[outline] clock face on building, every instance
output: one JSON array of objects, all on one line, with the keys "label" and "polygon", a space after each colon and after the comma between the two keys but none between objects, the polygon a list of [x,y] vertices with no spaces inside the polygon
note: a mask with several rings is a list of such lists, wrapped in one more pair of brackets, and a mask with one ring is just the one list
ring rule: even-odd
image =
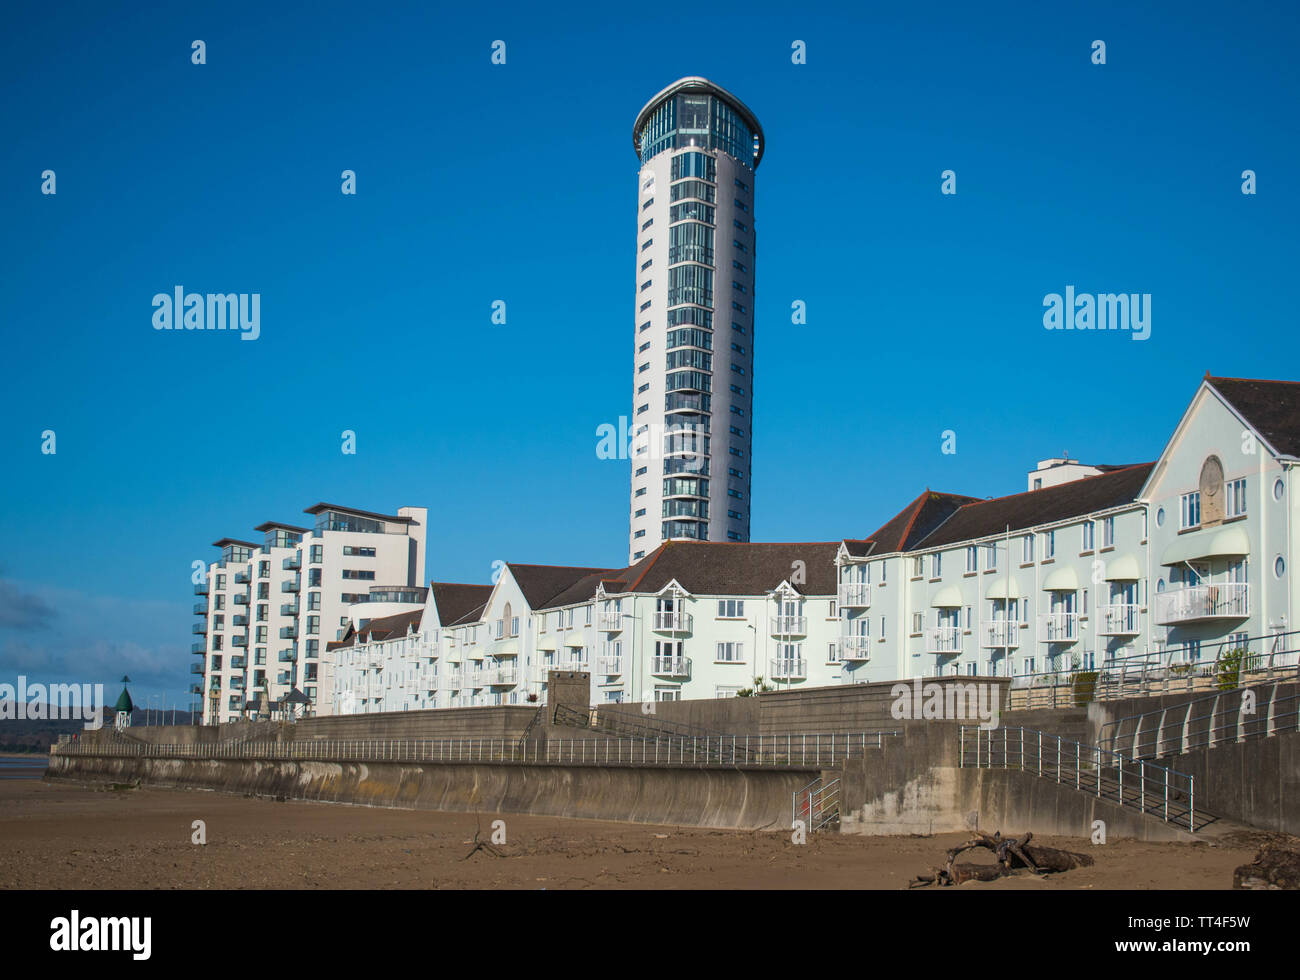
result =
[{"label": "clock face on building", "polygon": [[1215,456],[1210,456],[1205,461],[1200,474],[1199,489],[1203,496],[1212,497],[1218,493],[1223,485],[1224,472],[1220,460]]}]

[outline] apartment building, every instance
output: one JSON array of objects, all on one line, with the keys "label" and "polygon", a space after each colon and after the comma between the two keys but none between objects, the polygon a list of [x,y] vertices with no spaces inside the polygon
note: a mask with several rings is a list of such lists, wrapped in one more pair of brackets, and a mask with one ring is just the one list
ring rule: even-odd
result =
[{"label": "apartment building", "polygon": [[753,113],[731,93],[704,78],[688,77],[677,80],[651,98],[636,116],[632,139],[640,161],[636,251],[629,563],[641,560],[665,540],[749,541],[750,533],[750,484],[753,414],[755,245],[754,208],[755,176],[764,148],[762,129]]},{"label": "apartment building", "polygon": [[199,678],[190,691],[202,704],[204,723],[213,724],[267,712],[295,688],[309,700],[308,711],[327,714],[332,708],[333,665],[324,657],[324,641],[337,640],[351,627],[359,607],[385,614],[423,600],[426,509],[406,506],[393,516],[319,502],[303,511],[316,519],[312,528],[270,521],[256,527],[265,535],[261,542],[226,537],[215,542],[222,556],[209,565],[207,581],[194,587],[201,600],[196,603],[194,654],[204,658],[190,668]]}]

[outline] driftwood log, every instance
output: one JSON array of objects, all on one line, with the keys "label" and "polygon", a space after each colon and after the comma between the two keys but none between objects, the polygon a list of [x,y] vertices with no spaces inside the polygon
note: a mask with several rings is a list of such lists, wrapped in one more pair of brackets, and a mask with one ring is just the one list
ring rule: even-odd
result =
[{"label": "driftwood log", "polygon": [[[1059,873],[1094,864],[1093,858],[1089,855],[1038,845],[1031,845],[1032,833],[1026,832],[1022,838],[1002,837],[1000,831],[991,835],[976,829],[976,837],[948,851],[946,867],[935,869],[934,875],[918,875],[909,887],[923,886],[931,884],[948,885],[960,884],[968,880],[989,881],[1026,869],[1037,874]],[[994,864],[956,863],[957,856],[976,847],[992,851],[996,859]]]}]

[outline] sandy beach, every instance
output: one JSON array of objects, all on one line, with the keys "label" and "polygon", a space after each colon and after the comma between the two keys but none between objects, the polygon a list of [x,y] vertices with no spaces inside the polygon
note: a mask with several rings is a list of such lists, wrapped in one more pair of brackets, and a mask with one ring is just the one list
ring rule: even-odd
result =
[{"label": "sandy beach", "polygon": [[[430,812],[267,800],[200,791],[95,789],[62,782],[0,780],[0,887],[72,889],[110,887],[134,889],[345,888],[683,889],[846,888],[902,889],[916,874],[930,871],[965,834],[883,838],[828,834],[812,836],[806,845],[795,846],[787,833],[724,831],[510,815]],[[1233,868],[1250,861],[1265,835],[1251,835],[1218,843],[1150,844],[1118,839],[1097,847],[1083,840],[1043,836],[1041,843],[1091,853],[1096,865],[1042,880],[1026,875],[988,883],[969,883],[961,889],[1132,889],[1231,888]],[[505,821],[506,841],[494,855],[481,850],[469,857],[477,829],[486,842],[497,819]],[[207,844],[190,843],[194,820],[206,822]]]}]

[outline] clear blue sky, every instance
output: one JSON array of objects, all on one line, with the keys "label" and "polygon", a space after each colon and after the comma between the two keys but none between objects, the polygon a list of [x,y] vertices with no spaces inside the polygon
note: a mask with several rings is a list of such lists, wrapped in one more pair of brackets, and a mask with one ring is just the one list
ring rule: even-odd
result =
[{"label": "clear blue sky", "polygon": [[[697,6],[674,15],[634,5],[386,5],[228,3],[10,6],[0,22],[0,291],[6,370],[0,397],[0,680],[137,678],[136,692],[181,692],[190,680],[190,562],[268,519],[303,521],[302,508],[322,499],[385,512],[406,504],[430,507],[429,577],[486,582],[494,560],[619,565],[626,559],[628,464],[596,458],[596,427],[631,410],[637,161],[630,142],[634,115],[649,96],[681,75],[702,74],[732,90],[758,114],[768,139],[757,182],[753,533],[756,540],[821,540],[868,534],[925,487],[986,496],[1018,491],[1035,459],[1065,451],[1089,461],[1128,462],[1154,458],[1203,373],[1294,378],[1297,197],[1297,17],[1293,4],[1002,4]],[[1070,284],[1082,291],[1152,293],[1152,339],[1044,331],[1042,298]],[[180,284],[193,291],[261,293],[261,338],[153,331],[151,297]],[[943,169],[957,172],[957,196],[938,193]],[[1258,196],[1239,193],[1245,168],[1258,172]],[[340,194],[342,170],[357,171],[358,195]],[[957,455],[940,454],[942,430],[957,431]],[[790,324],[792,300],[807,302],[808,324]],[[207,42],[207,65],[190,64],[192,40]],[[1090,64],[1092,40],[1107,42],[1107,65]],[[57,171],[57,195],[39,193],[44,169]],[[356,430],[358,454],[340,453],[342,430]],[[507,325],[489,322],[495,299],[508,302]],[[57,455],[39,452],[44,429],[57,432]],[[808,64],[791,64],[793,40],[807,42]],[[495,39],[507,42],[507,64],[489,63]]]}]

